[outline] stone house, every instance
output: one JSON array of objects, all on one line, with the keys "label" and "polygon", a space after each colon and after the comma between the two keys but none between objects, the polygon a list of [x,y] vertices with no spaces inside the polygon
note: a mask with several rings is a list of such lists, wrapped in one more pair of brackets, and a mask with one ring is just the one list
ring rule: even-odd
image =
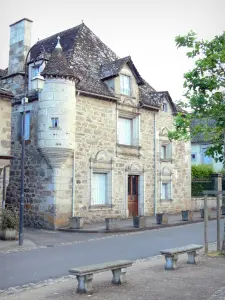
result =
[{"label": "stone house", "polygon": [[[191,161],[192,165],[197,165],[204,164],[212,166],[215,172],[220,172],[224,167],[222,162],[218,161],[217,161],[210,156],[206,155],[206,151],[212,144],[212,143],[209,138],[207,139],[205,138],[203,134],[199,133],[195,135],[194,135],[191,140]],[[206,120],[196,120],[198,119],[192,121],[191,129],[195,129],[193,128]],[[213,120],[209,120],[207,125],[213,128],[215,123],[215,121]]]},{"label": "stone house", "polygon": [[[13,97],[12,93],[5,89],[1,88],[0,89],[0,209],[5,206],[6,187],[8,183],[9,179],[9,173],[10,159],[12,158],[11,153],[11,100]],[[0,77],[1,75],[1,69],[0,71]]]},{"label": "stone house", "polygon": [[[174,213],[189,207],[191,202],[190,143],[178,142],[169,142],[167,131],[173,128],[173,120],[178,110],[168,92],[158,92],[142,78],[130,56],[120,58],[110,49],[84,24],[71,28],[39,41],[31,47],[31,29],[32,21],[24,19],[11,25],[9,62],[8,73],[1,80],[1,85],[11,90],[14,95],[12,103],[12,151],[14,158],[12,162],[10,182],[7,192],[7,201],[16,205],[16,201],[19,197],[19,180],[21,141],[21,100],[24,96],[24,82],[28,87],[26,110],[26,119],[25,138],[26,142],[25,177],[25,225],[52,228],[58,228],[67,225],[71,216],[83,216],[87,222],[103,221],[105,217],[116,216],[126,218],[136,215],[151,215],[157,212],[166,211]],[[31,87],[33,80],[41,74],[45,80],[43,90],[39,93]],[[28,78],[24,74],[24,66],[28,54]]]}]

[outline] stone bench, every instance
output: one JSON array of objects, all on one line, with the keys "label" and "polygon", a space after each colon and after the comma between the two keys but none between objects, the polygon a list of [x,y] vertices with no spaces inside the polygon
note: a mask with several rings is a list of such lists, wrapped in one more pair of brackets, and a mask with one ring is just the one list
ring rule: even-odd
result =
[{"label": "stone bench", "polygon": [[76,275],[78,283],[77,293],[84,294],[82,293],[91,294],[93,293],[92,284],[93,274],[94,274],[111,270],[113,275],[112,282],[114,284],[119,285],[122,283],[126,282],[126,268],[132,265],[133,261],[120,260],[122,261],[118,261],[103,263],[102,264],[90,265],[82,267],[70,269],[69,272],[71,274]]},{"label": "stone bench", "polygon": [[166,261],[165,268],[167,270],[172,270],[176,268],[176,264],[178,259],[178,255],[181,254],[186,253],[188,254],[188,258],[187,263],[190,264],[194,264],[196,263],[195,259],[196,253],[196,251],[202,249],[203,247],[202,245],[198,245],[193,244],[182,247],[168,249],[160,251],[161,254],[165,256]]}]

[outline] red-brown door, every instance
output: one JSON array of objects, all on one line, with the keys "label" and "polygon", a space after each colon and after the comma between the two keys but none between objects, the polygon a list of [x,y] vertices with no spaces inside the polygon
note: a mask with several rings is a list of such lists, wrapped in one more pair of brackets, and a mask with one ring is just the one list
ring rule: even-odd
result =
[{"label": "red-brown door", "polygon": [[129,215],[130,217],[139,215],[138,214],[138,176],[134,175],[129,175],[128,178],[128,205]]}]

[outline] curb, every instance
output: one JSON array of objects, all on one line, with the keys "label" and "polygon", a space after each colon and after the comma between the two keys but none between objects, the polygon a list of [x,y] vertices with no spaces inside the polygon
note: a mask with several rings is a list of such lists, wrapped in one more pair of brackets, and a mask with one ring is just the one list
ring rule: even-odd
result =
[{"label": "curb", "polygon": [[[198,219],[200,220],[185,221],[181,221],[177,223],[171,224],[164,224],[152,226],[148,226],[143,228],[136,228],[132,227],[125,229],[125,228],[114,230],[108,230],[104,229],[100,230],[84,229],[72,229],[68,227],[64,228],[60,228],[56,230],[66,232],[86,233],[109,233],[107,234],[114,233],[119,233],[134,232],[138,232],[142,231],[159,229],[164,228],[176,227],[180,226],[193,224],[200,223],[204,222],[204,219]],[[213,217],[208,220],[209,221],[213,221],[218,219],[215,217]],[[221,216],[220,219],[224,219],[224,216]]]}]

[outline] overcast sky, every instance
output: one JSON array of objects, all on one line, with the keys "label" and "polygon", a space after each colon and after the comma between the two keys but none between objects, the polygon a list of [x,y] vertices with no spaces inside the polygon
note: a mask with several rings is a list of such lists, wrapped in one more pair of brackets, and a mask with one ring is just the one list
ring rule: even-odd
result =
[{"label": "overcast sky", "polygon": [[56,33],[75,26],[83,21],[102,41],[121,57],[130,55],[141,76],[158,91],[168,90],[174,100],[180,99],[183,92],[183,75],[192,65],[190,59],[186,58],[184,50],[177,50],[174,40],[175,36],[186,33],[192,29],[201,37],[208,39],[220,34],[225,30],[225,0],[110,0],[40,0],[1,0],[0,36],[1,40],[0,57],[0,68],[6,68],[8,64],[9,25],[24,17],[33,20],[32,43]]}]

